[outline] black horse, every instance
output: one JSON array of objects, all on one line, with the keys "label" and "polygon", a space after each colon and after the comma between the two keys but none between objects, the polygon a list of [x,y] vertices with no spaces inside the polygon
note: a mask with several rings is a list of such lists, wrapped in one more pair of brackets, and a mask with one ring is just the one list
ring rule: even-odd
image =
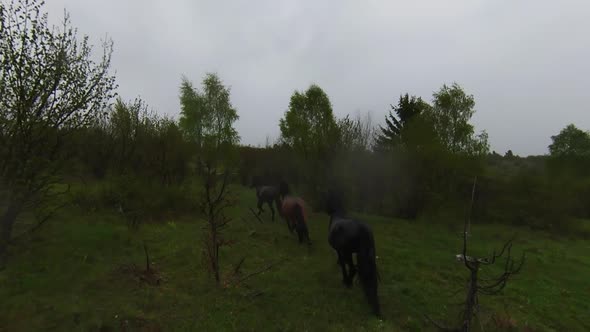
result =
[{"label": "black horse", "polygon": [[338,255],[338,264],[341,266],[344,284],[348,287],[352,286],[353,279],[357,269],[353,262],[352,254],[356,253],[359,278],[368,301],[375,315],[380,316],[380,306],[377,292],[378,284],[378,275],[376,263],[376,254],[373,233],[370,227],[366,224],[360,221],[346,217],[341,198],[338,194],[332,191],[327,194],[327,212],[330,216],[328,241],[332,248],[335,249]]},{"label": "black horse", "polygon": [[271,211],[272,215],[272,222],[275,218],[275,211],[272,203],[276,204],[277,208],[280,212],[279,188],[273,186],[265,185],[261,185],[260,179],[254,177],[251,187],[255,188],[256,190],[258,213],[259,216],[263,211],[263,204],[267,203]]}]

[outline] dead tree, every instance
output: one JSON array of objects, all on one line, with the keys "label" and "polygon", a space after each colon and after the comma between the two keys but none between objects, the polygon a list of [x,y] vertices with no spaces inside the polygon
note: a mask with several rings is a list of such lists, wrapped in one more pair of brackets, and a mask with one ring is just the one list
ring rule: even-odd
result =
[{"label": "dead tree", "polygon": [[210,270],[213,274],[216,282],[219,286],[221,279],[220,275],[219,252],[220,247],[231,244],[231,241],[225,240],[222,232],[232,219],[225,215],[225,209],[234,205],[236,201],[230,195],[228,189],[230,172],[226,170],[221,174],[207,162],[204,167],[204,188],[205,192],[202,204],[202,210],[206,219],[206,227],[205,248],[204,252],[207,263]]},{"label": "dead tree", "polygon": [[[473,184],[471,199],[467,216],[464,222],[463,237],[463,248],[462,253],[456,255],[457,261],[463,262],[465,266],[470,272],[463,312],[462,313],[462,322],[458,328],[451,328],[445,327],[435,322],[429,318],[439,329],[446,331],[461,331],[466,332],[471,330],[472,322],[474,316],[478,315],[479,303],[479,294],[490,295],[498,295],[505,287],[509,278],[520,272],[525,261],[525,253],[516,261],[512,255],[512,248],[514,237],[506,242],[499,253],[494,252],[490,257],[479,258],[468,255],[468,238],[470,230],[471,219],[477,179],[476,177]],[[486,279],[479,277],[480,267],[492,265],[503,258],[504,262],[504,271],[499,275],[492,278]]]}]

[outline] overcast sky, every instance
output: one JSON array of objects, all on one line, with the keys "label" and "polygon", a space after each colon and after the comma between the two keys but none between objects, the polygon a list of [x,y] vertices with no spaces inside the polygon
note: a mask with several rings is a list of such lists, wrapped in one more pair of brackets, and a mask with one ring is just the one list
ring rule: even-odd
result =
[{"label": "overcast sky", "polygon": [[183,74],[198,85],[206,72],[216,72],[232,90],[231,99],[240,117],[236,126],[245,144],[264,144],[267,135],[274,139],[279,136],[278,122],[287,108],[290,96],[296,90],[304,90],[312,83],[318,83],[330,97],[336,116],[371,111],[374,121],[381,123],[391,104],[396,102],[400,94],[407,92],[431,100],[433,92],[446,83],[457,82],[476,99],[476,113],[473,119],[477,131],[486,130],[489,134],[492,149],[502,154],[509,149],[520,155],[545,154],[551,137],[570,122],[584,129],[590,129],[590,109],[587,98],[590,87],[590,1],[498,0],[359,1],[283,0],[248,1],[142,0],[49,0],[46,6],[51,23],[61,19],[65,7],[79,32],[90,36],[95,45],[107,34],[115,43],[113,63],[119,85],[119,93],[125,99],[132,99],[139,95],[157,112],[177,117],[180,109],[178,98],[180,79]]}]

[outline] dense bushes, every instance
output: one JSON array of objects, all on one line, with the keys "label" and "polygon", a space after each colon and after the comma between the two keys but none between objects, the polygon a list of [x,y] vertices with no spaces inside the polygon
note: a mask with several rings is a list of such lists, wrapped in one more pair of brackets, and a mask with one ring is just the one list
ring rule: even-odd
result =
[{"label": "dense bushes", "polygon": [[[366,139],[363,144],[344,144],[333,148],[319,160],[311,160],[283,142],[264,148],[243,146],[238,149],[238,181],[245,186],[250,186],[254,177],[261,179],[263,183],[272,184],[285,180],[317,210],[323,208],[322,193],[330,187],[340,189],[345,195],[349,209],[360,212],[409,219],[456,220],[464,218],[470,198],[474,176],[478,178],[473,217],[483,222],[497,222],[556,229],[565,227],[571,217],[590,218],[590,205],[586,203],[590,193],[590,175],[587,157],[573,156],[533,157],[521,158],[512,154],[453,153],[433,139],[426,127],[413,127],[411,120],[401,132],[405,142],[386,149],[370,149]],[[112,208],[141,214],[144,219],[158,219],[170,214],[196,211],[197,195],[196,186],[187,185],[195,168],[198,148],[185,137],[177,122],[151,114],[140,99],[128,104],[119,100],[110,111],[91,126],[76,132],[78,165],[94,178],[102,179],[106,185],[78,193],[75,201],[86,208]],[[355,120],[339,121],[340,134],[352,142],[358,138],[367,138],[369,123],[364,123],[359,117]]]},{"label": "dense bushes", "polygon": [[124,174],[131,174],[159,181],[164,186],[182,183],[188,175],[188,168],[192,153],[191,145],[185,140],[177,123],[173,120],[166,118],[162,118],[148,111],[147,107],[141,100],[137,99],[133,102],[128,104],[119,99],[105,116],[96,120],[92,125],[77,132],[76,147],[79,161],[93,177],[102,178],[108,175],[116,176]]},{"label": "dense bushes", "polygon": [[148,111],[147,106],[137,98],[134,102],[126,103],[120,100],[102,117],[97,119],[92,125],[76,132],[76,143],[71,146],[77,157],[76,164],[80,165],[76,171],[84,173],[82,177],[94,185],[87,185],[74,193],[74,203],[85,209],[111,209],[123,213],[130,219],[140,218],[141,220],[158,219],[171,215],[196,211],[198,200],[194,187],[189,185],[191,177],[190,167],[194,149],[184,137],[178,125],[174,120],[159,117]]},{"label": "dense bushes", "polygon": [[[433,154],[417,155],[401,151],[384,153],[380,152],[358,151],[340,154],[333,162],[327,185],[340,188],[345,194],[349,209],[360,212],[403,218],[414,219],[423,216],[430,220],[437,218],[459,220],[465,217],[466,209],[469,203],[474,177],[477,176],[477,183],[473,218],[483,222],[494,222],[527,225],[534,227],[557,229],[565,226],[571,217],[589,218],[590,177],[580,174],[573,176],[571,172],[556,172],[556,161],[548,157],[526,157],[490,155],[484,159],[463,158]],[[288,181],[316,207],[321,208],[321,199],[315,202],[308,193],[313,190],[308,188],[306,168],[298,166],[303,162],[283,148],[277,146],[266,148],[240,147],[240,177],[243,185],[249,185],[253,176],[261,176],[268,184],[277,183],[280,178]],[[566,161],[565,168],[571,162]]]}]

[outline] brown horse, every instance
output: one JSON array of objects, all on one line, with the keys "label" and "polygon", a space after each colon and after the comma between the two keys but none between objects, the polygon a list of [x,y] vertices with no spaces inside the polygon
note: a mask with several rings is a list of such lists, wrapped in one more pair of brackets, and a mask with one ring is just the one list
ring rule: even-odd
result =
[{"label": "brown horse", "polygon": [[305,239],[310,246],[311,242],[307,226],[307,216],[306,205],[303,199],[296,197],[290,195],[289,188],[285,182],[281,182],[280,187],[280,195],[279,199],[280,215],[284,218],[291,233],[295,230],[298,235],[299,243],[302,243]]}]

